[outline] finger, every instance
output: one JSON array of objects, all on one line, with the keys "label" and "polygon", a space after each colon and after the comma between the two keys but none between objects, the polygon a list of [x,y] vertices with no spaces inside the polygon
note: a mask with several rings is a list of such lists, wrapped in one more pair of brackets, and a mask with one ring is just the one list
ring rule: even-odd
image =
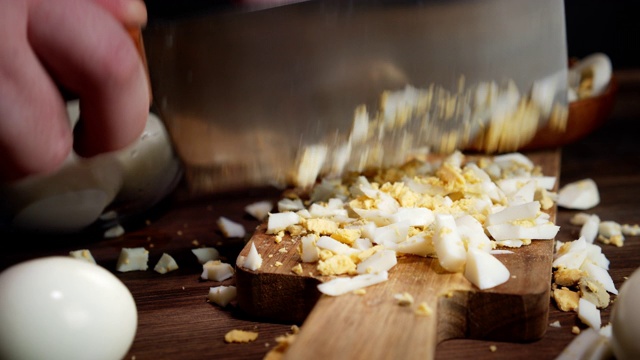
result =
[{"label": "finger", "polygon": [[145,4],[142,0],[93,0],[93,1],[112,14],[116,19],[127,27],[134,27],[132,28],[143,27],[147,22],[147,12]]},{"label": "finger", "polygon": [[64,103],[55,85],[37,59],[27,42],[27,7],[19,2],[9,1],[0,1],[0,36],[3,40],[0,46],[0,181],[11,181],[33,174],[50,172],[58,168],[71,151],[72,137]]},{"label": "finger", "polygon": [[76,133],[74,148],[79,155],[91,156],[101,153],[120,149],[132,143],[142,132],[148,115],[149,107],[149,95],[144,67],[133,43],[122,25],[105,10],[92,2],[81,0],[42,1],[32,11],[32,20],[29,25],[29,38],[35,51],[56,79],[64,86],[79,96],[82,124]]}]

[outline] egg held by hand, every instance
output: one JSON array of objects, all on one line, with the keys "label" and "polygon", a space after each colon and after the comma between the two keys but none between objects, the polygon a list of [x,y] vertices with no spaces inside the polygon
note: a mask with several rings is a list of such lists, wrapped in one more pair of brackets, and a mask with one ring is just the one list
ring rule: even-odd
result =
[{"label": "egg held by hand", "polygon": [[102,267],[69,257],[47,257],[28,261],[12,266],[0,274],[0,359],[94,359],[123,359],[132,343],[137,329],[137,309],[131,293],[119,279]]}]

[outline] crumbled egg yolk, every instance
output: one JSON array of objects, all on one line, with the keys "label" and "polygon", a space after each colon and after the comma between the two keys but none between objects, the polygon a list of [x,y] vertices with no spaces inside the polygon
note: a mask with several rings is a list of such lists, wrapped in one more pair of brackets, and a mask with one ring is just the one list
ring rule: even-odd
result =
[{"label": "crumbled egg yolk", "polygon": [[251,342],[256,340],[258,336],[257,332],[234,329],[226,333],[224,338],[226,343],[246,343]]}]

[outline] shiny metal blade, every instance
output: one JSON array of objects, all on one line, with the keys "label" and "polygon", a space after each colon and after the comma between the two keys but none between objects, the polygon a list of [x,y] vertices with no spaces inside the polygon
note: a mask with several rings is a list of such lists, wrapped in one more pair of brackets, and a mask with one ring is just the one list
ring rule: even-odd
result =
[{"label": "shiny metal blade", "polygon": [[[338,175],[345,171],[397,164],[418,150],[448,151],[473,145],[488,151],[505,151],[526,141],[532,131],[566,108],[566,83],[567,61],[563,0],[342,1],[317,0],[252,11],[233,8],[200,16],[153,23],[144,32],[156,109],[164,120],[185,166],[187,178],[194,192],[209,192],[254,185],[300,183],[299,167],[317,167],[317,175]],[[367,123],[366,134],[356,134],[363,129],[353,122],[356,118]]]}]

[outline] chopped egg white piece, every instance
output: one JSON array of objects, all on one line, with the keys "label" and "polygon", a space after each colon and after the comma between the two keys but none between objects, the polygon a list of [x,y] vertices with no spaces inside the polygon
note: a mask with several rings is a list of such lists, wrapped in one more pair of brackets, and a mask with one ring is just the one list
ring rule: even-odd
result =
[{"label": "chopped egg white piece", "polygon": [[232,277],[234,273],[234,269],[230,264],[222,262],[218,260],[211,260],[204,264],[203,265],[203,270],[201,276],[203,280],[219,281],[223,281],[228,279]]},{"label": "chopped egg white piece", "polygon": [[482,290],[494,287],[504,283],[510,278],[510,273],[506,266],[495,257],[488,253],[477,249],[471,248],[467,253],[466,265],[465,267],[464,274],[465,278]]},{"label": "chopped egg white piece", "polygon": [[210,287],[207,299],[208,301],[216,304],[222,307],[226,306],[237,297],[237,290],[235,286],[218,286],[216,287]]},{"label": "chopped egg white piece", "polygon": [[304,209],[304,205],[301,199],[297,198],[295,199],[283,198],[277,203],[277,207],[279,212],[303,210]]},{"label": "chopped egg white piece", "polygon": [[433,239],[434,247],[440,263],[443,268],[452,272],[461,272],[463,271],[467,256],[463,241],[458,233],[455,221],[452,215],[448,214],[437,214],[435,221],[435,233]]},{"label": "chopped egg white piece", "polygon": [[191,250],[194,255],[195,255],[197,259],[200,264],[204,264],[209,261],[214,260],[218,260],[220,257],[219,251],[215,248],[211,247],[203,247],[201,248],[196,248]]},{"label": "chopped egg white piece", "polygon": [[116,265],[116,270],[120,272],[137,271],[146,271],[148,268],[148,260],[149,252],[143,247],[138,247],[136,248],[122,248]]},{"label": "chopped egg white piece", "polygon": [[258,270],[262,265],[263,260],[261,256],[258,252],[255,246],[255,243],[252,242],[249,252],[242,264],[239,265],[242,267],[254,271]]},{"label": "chopped egg white piece", "polygon": [[590,262],[586,262],[581,266],[581,270],[585,271],[588,275],[602,284],[605,290],[609,292],[614,294],[618,294],[618,290],[617,290],[613,281],[610,275],[607,270],[600,267]]},{"label": "chopped egg white piece", "polygon": [[273,208],[273,202],[265,200],[264,201],[260,201],[249,204],[244,208],[247,213],[253,217],[258,220],[263,220],[267,217],[269,213]]},{"label": "chopped egg white piece", "polygon": [[572,209],[584,210],[592,208],[599,204],[600,200],[599,192],[595,181],[591,179],[584,179],[564,185],[558,192],[557,200],[557,204],[565,208]]},{"label": "chopped egg white piece", "polygon": [[169,255],[170,254],[164,253],[163,253],[161,257],[157,263],[154,268],[154,272],[155,271],[161,274],[164,274],[168,272],[173,271],[178,269],[178,265],[174,258]]},{"label": "chopped egg white piece", "polygon": [[388,271],[397,264],[397,259],[396,252],[392,250],[381,250],[383,251],[378,251],[357,265],[356,270],[358,274],[364,274],[384,272]]},{"label": "chopped egg white piece", "polygon": [[600,219],[597,215],[593,214],[595,215],[590,215],[582,226],[580,230],[580,237],[584,237],[585,240],[589,243],[593,243],[597,237],[599,231]]},{"label": "chopped egg white piece", "polygon": [[80,249],[82,250],[78,250],[70,251],[69,254],[72,258],[75,258],[81,260],[86,261],[90,263],[96,264],[96,262],[93,256],[90,251],[91,250],[85,249]]},{"label": "chopped egg white piece", "polygon": [[599,330],[601,326],[600,310],[597,309],[596,305],[587,300],[583,298],[580,298],[578,308],[578,316],[581,321],[592,328]]},{"label": "chopped egg white piece", "polygon": [[124,228],[120,225],[116,225],[106,230],[104,234],[104,238],[116,238],[123,235],[125,232]]},{"label": "chopped egg white piece", "polygon": [[310,234],[305,236],[301,240],[301,260],[306,263],[311,263],[315,262],[319,260],[319,250],[316,245],[317,237],[315,234]]},{"label": "chopped egg white piece", "polygon": [[350,255],[359,251],[345,244],[330,237],[326,236],[320,236],[317,240],[315,244],[318,248],[328,250],[336,254],[343,254]]},{"label": "chopped egg white piece", "polygon": [[296,175],[295,183],[301,187],[308,187],[312,185],[316,182],[317,178],[321,171],[328,154],[328,146],[320,144],[306,147],[301,157]]},{"label": "chopped egg white piece", "polygon": [[383,272],[368,274],[357,275],[353,277],[340,277],[323,283],[318,285],[319,291],[326,295],[337,296],[345,294],[356,290],[383,282],[388,279],[388,273],[383,271]]},{"label": "chopped egg white piece", "polygon": [[225,237],[230,238],[242,238],[246,235],[246,231],[243,225],[239,223],[233,221],[223,216],[222,216],[217,219],[217,224],[220,229]]},{"label": "chopped egg white piece", "polygon": [[279,213],[270,213],[267,224],[267,234],[275,234],[283,230],[292,225],[295,225],[299,223],[300,219],[299,215],[293,212],[283,212]]},{"label": "chopped egg white piece", "polygon": [[495,213],[488,216],[486,221],[486,225],[492,225],[508,223],[518,220],[531,219],[535,218],[540,210],[540,203],[536,201],[532,201],[525,203],[521,204],[507,207]]}]

